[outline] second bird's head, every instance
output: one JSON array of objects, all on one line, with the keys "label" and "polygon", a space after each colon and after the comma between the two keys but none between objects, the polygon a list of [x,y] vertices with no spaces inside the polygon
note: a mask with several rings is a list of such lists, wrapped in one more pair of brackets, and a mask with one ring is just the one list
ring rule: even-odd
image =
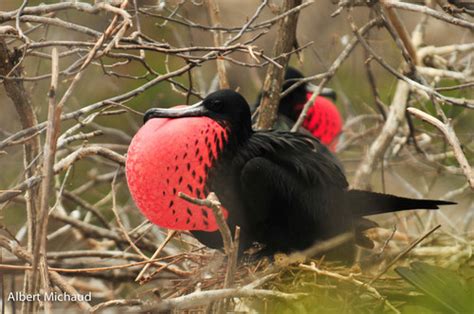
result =
[{"label": "second bird's head", "polygon": [[[281,90],[287,94],[280,100],[279,112],[293,120],[296,121],[302,110],[303,106],[308,99],[308,95],[312,95],[317,89],[318,87],[308,82],[298,83],[305,78],[301,72],[292,67],[288,67],[285,73],[284,80]],[[329,88],[323,88],[319,93],[319,95],[330,99],[334,101],[337,97],[335,91]]]},{"label": "second bird's head", "polygon": [[144,117],[144,123],[153,118],[169,118],[174,119],[178,118],[195,117],[209,118],[221,124],[228,126],[233,136],[242,139],[248,137],[252,133],[251,120],[251,114],[249,106],[244,97],[235,91],[228,89],[223,89],[210,94],[203,100],[191,106],[181,106],[178,108],[171,108],[167,109],[159,108],[152,108],[146,111]]}]

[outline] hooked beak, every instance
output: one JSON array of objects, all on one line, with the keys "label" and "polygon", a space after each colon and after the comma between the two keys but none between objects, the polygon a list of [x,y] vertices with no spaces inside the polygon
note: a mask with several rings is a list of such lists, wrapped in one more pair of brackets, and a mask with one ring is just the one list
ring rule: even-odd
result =
[{"label": "hooked beak", "polygon": [[[335,91],[333,89],[324,87],[320,92],[319,95],[325,97],[332,99],[334,101],[337,99],[337,95]],[[308,92],[313,93],[317,90],[317,86],[313,84],[310,83],[306,83],[305,85],[307,93]]]},{"label": "hooked beak", "polygon": [[144,123],[153,118],[170,118],[193,117],[204,116],[208,114],[208,109],[203,106],[201,101],[191,106],[187,106],[178,108],[171,108],[167,109],[159,108],[152,108],[146,111],[144,115]]}]

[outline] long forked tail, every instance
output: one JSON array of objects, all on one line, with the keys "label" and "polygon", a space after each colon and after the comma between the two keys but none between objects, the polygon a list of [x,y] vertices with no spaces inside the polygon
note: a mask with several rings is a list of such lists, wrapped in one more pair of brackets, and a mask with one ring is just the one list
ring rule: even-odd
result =
[{"label": "long forked tail", "polygon": [[438,209],[440,205],[450,205],[457,204],[454,202],[438,200],[418,199],[413,199],[401,197],[393,195],[359,190],[348,190],[346,197],[346,206],[351,209],[354,215],[359,217],[398,211],[414,209]]}]

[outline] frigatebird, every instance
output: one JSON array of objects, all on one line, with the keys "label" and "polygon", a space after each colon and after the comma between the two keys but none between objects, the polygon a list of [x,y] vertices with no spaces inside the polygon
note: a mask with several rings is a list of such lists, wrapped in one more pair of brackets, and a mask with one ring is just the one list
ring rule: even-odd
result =
[{"label": "frigatebird", "polygon": [[[343,120],[338,108],[333,102],[336,100],[336,93],[331,89],[323,88],[315,99],[308,111],[306,117],[302,123],[302,127],[334,151],[336,146],[338,137],[342,131]],[[317,88],[316,86],[308,82],[299,83],[298,81],[304,79],[304,75],[299,71],[292,67],[288,67],[285,73],[284,82],[282,88],[282,92],[289,91],[280,99],[279,108],[279,113],[289,119],[292,123],[296,122],[303,109],[306,102],[310,100]]]},{"label": "frigatebird", "polygon": [[238,93],[231,90],[220,90],[209,95],[201,102],[192,106],[166,109],[157,108],[149,109],[145,114],[143,126],[133,138],[127,154],[126,175],[131,195],[144,215],[154,224],[170,229],[191,231],[199,241],[211,248],[222,248],[222,241],[211,209],[190,203],[177,196],[180,191],[197,198],[205,198],[208,193],[215,192],[222,203],[224,215],[232,231],[236,225],[241,227],[240,249],[245,250],[257,242],[263,245],[265,254],[270,255],[276,252],[286,253],[307,248],[315,243],[349,231],[360,232],[357,224],[365,216],[411,209],[437,209],[439,205],[455,204],[440,200],[414,199],[360,190],[349,189],[347,179],[336,157],[317,139],[311,136],[283,131],[253,131],[251,124],[251,113],[247,101]]}]

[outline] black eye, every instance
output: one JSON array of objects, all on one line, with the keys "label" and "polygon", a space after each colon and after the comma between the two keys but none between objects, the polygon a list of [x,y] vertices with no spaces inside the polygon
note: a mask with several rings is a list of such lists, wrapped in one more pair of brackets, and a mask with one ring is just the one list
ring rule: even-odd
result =
[{"label": "black eye", "polygon": [[218,112],[222,111],[223,107],[224,109],[224,104],[223,102],[219,100],[215,100],[210,103],[208,107],[212,110]]}]

